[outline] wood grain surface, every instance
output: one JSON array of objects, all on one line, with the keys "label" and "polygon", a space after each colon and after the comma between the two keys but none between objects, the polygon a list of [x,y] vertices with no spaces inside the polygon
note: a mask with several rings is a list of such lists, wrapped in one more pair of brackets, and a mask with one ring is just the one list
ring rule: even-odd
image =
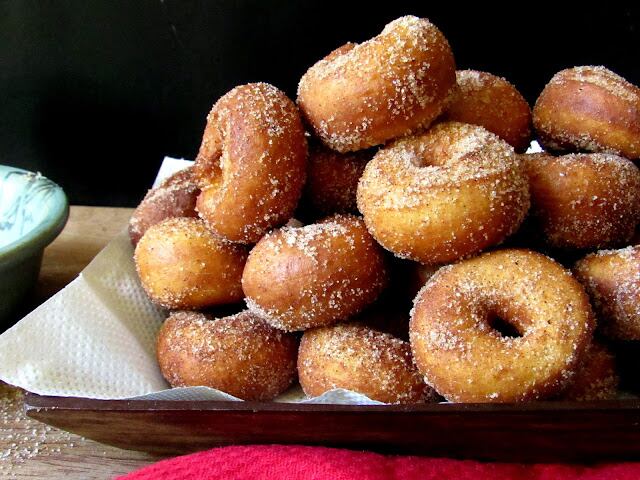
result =
[{"label": "wood grain surface", "polygon": [[[49,426],[27,417],[23,411],[23,392],[0,382],[0,477],[21,478],[105,479],[126,473],[158,460],[156,456],[107,446]],[[72,206],[68,223],[62,233],[45,251],[42,268],[37,286],[25,309],[29,309],[38,305],[69,283],[113,237],[125,227],[133,209]]]}]

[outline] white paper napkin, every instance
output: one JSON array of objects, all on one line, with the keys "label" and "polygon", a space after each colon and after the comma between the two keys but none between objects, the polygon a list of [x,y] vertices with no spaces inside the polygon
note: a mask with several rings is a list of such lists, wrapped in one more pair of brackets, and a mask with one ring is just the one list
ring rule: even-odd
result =
[{"label": "white paper napkin", "polygon": [[[127,232],[123,231],[104,248],[75,280],[0,336],[0,380],[38,394],[103,399],[136,398],[175,400],[239,400],[227,394],[207,387],[170,389],[160,373],[155,356],[155,336],[165,316],[164,312],[149,301],[138,280],[132,257],[133,251]],[[276,401],[323,403],[380,404],[362,395],[344,390],[335,390],[315,399],[307,399],[297,385]],[[162,164],[154,185],[173,173],[191,164],[190,161],[166,158]]]}]

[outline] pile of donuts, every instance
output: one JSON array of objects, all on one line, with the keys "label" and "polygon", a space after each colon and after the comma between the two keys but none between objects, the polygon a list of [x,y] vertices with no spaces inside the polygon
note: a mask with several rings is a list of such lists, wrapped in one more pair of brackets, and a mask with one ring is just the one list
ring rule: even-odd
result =
[{"label": "pile of donuts", "polygon": [[[640,248],[636,232],[640,219],[640,171],[633,161],[640,159],[640,89],[604,67],[575,67],[560,71],[547,84],[532,109],[509,81],[486,72],[457,69],[446,37],[428,20],[407,15],[388,24],[379,35],[363,43],[343,45],[309,68],[299,83],[296,103],[271,84],[257,83],[238,86],[220,98],[209,113],[195,165],[174,175],[148,193],[131,218],[130,233],[138,276],[151,301],[170,311],[157,339],[157,356],[162,373],[172,386],[209,386],[246,400],[272,400],[297,381],[310,398],[341,387],[385,403],[454,402],[517,402],[548,399],[595,400],[615,398],[620,390],[615,345],[640,340]],[[524,154],[533,137],[544,147],[544,153]]]}]

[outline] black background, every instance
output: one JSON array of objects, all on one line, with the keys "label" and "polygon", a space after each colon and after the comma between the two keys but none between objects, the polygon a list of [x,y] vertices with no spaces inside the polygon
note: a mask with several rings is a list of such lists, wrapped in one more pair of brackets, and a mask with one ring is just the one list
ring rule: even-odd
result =
[{"label": "black background", "polygon": [[62,185],[74,204],[134,206],[149,186],[164,155],[192,158],[197,150],[208,110],[218,97],[237,84],[253,81],[271,82],[294,97],[298,79],[311,64],[345,41],[363,41],[377,34],[387,22],[406,13],[430,18],[449,38],[459,68],[475,68],[506,76],[532,103],[554,72],[573,65],[603,64],[636,84],[640,84],[640,15],[637,8],[583,6],[563,9],[530,2],[492,8],[481,1],[469,7],[460,2],[420,2],[359,3],[166,0],[162,1],[36,0],[0,0],[0,163],[40,171]]}]

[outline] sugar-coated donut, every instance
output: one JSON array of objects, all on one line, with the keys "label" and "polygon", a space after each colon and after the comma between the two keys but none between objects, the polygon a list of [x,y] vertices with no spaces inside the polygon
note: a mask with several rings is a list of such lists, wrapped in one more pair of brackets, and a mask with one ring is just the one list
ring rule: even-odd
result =
[{"label": "sugar-coated donut", "polygon": [[426,382],[447,399],[456,402],[516,402],[543,398],[557,394],[566,386],[582,361],[584,352],[591,341],[594,319],[589,300],[581,285],[572,277],[571,273],[549,258],[532,250],[498,250],[440,269],[427,283],[415,299],[410,325],[410,340],[415,361]]},{"label": "sugar-coated donut", "polygon": [[531,154],[522,156],[530,181],[532,220],[540,227],[548,244],[557,248],[598,248],[623,245],[631,238],[640,219],[640,170],[629,160],[612,154],[572,154],[556,157],[545,154]]},{"label": "sugar-coated donut", "polygon": [[380,244],[397,255],[427,264],[443,264],[480,251],[502,241],[519,227],[529,208],[528,180],[519,160],[510,145],[482,127],[455,122],[445,122],[437,125],[424,134],[399,140],[381,149],[367,165],[358,185],[357,202],[369,230]]},{"label": "sugar-coated donut", "polygon": [[130,220],[128,229],[131,242],[135,246],[148,228],[168,218],[181,217],[196,217],[197,213],[195,209],[196,199],[200,191],[192,173],[192,168],[188,167],[171,175],[155,188],[150,190],[135,210]]},{"label": "sugar-coated donut", "polygon": [[309,147],[307,182],[304,189],[303,198],[304,205],[315,216],[325,216],[336,213],[357,213],[356,194],[358,182],[367,163],[374,156],[372,151],[364,151],[348,153],[339,153],[318,144]]},{"label": "sugar-coated donut", "polygon": [[305,136],[298,109],[280,90],[266,83],[255,83],[236,87],[218,100],[209,114],[201,146],[196,159],[195,169],[202,191],[197,200],[197,211],[214,233],[232,242],[243,243],[255,243],[271,228],[284,224],[292,215],[300,198],[305,178],[307,149]]},{"label": "sugar-coated donut", "polygon": [[157,356],[162,374],[173,387],[205,386],[217,389],[244,400],[271,400],[287,389],[296,378],[297,339],[292,335],[273,328],[247,311],[231,316],[215,319],[198,312],[175,312],[162,324],[157,341]]},{"label": "sugar-coated donut", "polygon": [[591,298],[600,322],[598,327],[609,337],[620,340],[640,340],[640,246],[635,245],[618,250],[603,250],[587,256],[576,263],[574,270],[577,278],[582,282]]},{"label": "sugar-coated donut", "polygon": [[243,298],[241,283],[241,276],[248,253],[243,246],[230,244],[221,240],[212,234],[201,220],[194,218],[172,218],[155,225],[148,229],[137,245],[134,257],[137,270],[142,285],[152,301],[166,308],[179,309],[192,309],[237,302]]},{"label": "sugar-coated donut", "polygon": [[595,342],[589,346],[582,363],[578,369],[569,386],[560,397],[564,400],[577,401],[609,400],[616,398],[618,391],[619,377],[616,371],[615,358],[605,347]]},{"label": "sugar-coated donut", "polygon": [[379,35],[361,44],[346,44],[333,52],[310,68],[301,79],[298,88],[298,103],[304,116],[316,135],[329,147],[340,152],[361,150],[429,126],[434,119],[442,113],[455,86],[455,62],[449,45],[443,34],[428,20],[406,15],[389,23]]},{"label": "sugar-coated donut", "polygon": [[500,137],[520,152],[526,150],[529,145],[531,136],[531,109],[528,103],[516,88],[505,79],[486,72],[471,70],[458,70],[456,74],[458,88],[451,103],[443,116],[444,119],[479,125]]},{"label": "sugar-coated donut", "polygon": [[242,282],[248,306],[273,326],[289,331],[304,330],[311,327],[328,325],[346,319],[360,311],[375,300],[385,286],[387,275],[383,252],[368,232],[362,220],[352,215],[336,215],[322,222],[298,228],[285,227],[267,234],[251,251],[243,273]]},{"label": "sugar-coated donut", "polygon": [[306,330],[301,341],[298,358],[298,369],[300,383],[306,395],[312,397],[318,396],[332,389],[341,388],[364,394],[371,399],[387,403],[419,403],[436,399],[436,393],[424,383],[413,363],[409,343],[392,336],[358,324],[340,324],[332,326]]},{"label": "sugar-coated donut", "polygon": [[559,151],[583,151],[613,153],[632,159],[640,159],[640,89],[623,78],[602,66],[582,66],[563,70],[554,75],[541,94],[533,108],[533,123],[541,143],[549,149]]}]

